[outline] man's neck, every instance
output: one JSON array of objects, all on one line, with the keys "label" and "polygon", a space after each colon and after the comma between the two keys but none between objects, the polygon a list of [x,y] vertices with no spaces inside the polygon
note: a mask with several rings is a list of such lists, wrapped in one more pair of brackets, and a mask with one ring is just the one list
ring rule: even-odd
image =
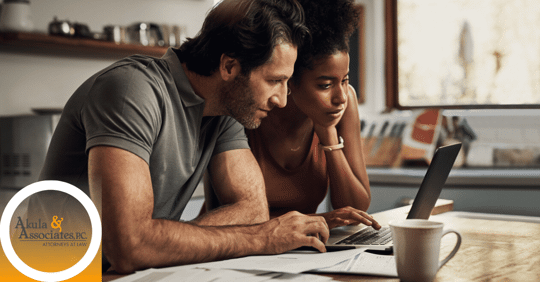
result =
[{"label": "man's neck", "polygon": [[189,70],[184,62],[182,63],[182,67],[186,75],[191,86],[196,94],[205,100],[205,104],[203,112],[203,116],[213,116],[222,115],[222,112],[219,101],[219,89],[220,81],[219,77],[215,74],[208,76],[203,76]]}]

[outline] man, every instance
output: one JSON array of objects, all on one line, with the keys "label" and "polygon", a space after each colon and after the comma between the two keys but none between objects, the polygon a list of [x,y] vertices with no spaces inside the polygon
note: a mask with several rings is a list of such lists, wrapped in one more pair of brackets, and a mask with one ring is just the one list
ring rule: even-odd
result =
[{"label": "man", "polygon": [[[102,219],[104,266],[108,260],[116,272],[129,273],[139,269],[202,262],[255,254],[275,254],[302,246],[311,246],[325,252],[323,242],[328,238],[328,227],[322,217],[310,217],[294,212],[269,221],[268,209],[261,172],[247,144],[242,125],[254,129],[274,106],[284,107],[286,103],[287,83],[293,72],[297,49],[307,35],[301,7],[293,0],[225,0],[209,13],[199,34],[186,42],[177,50],[170,49],[161,59],[139,56],[128,57],[97,73],[81,85],[67,103],[52,140],[40,179],[55,179],[71,183],[88,193],[100,211]],[[205,171],[213,182],[218,184],[215,192],[224,206],[189,223],[180,221],[180,216]]]}]

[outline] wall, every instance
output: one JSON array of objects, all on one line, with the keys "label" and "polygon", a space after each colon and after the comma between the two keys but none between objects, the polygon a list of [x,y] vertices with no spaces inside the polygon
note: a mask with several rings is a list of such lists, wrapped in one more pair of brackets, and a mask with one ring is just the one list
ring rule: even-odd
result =
[{"label": "wall", "polygon": [[[0,51],[0,115],[9,115],[31,113],[31,108],[46,107],[62,107],[73,92],[83,81],[94,73],[110,64],[114,60],[55,56],[44,56],[22,53]],[[187,36],[194,36],[201,27],[206,13],[213,5],[213,0],[133,0],[129,1],[115,0],[96,0],[92,1],[72,0],[49,0],[45,1],[31,1],[30,7],[35,31],[46,33],[49,24],[56,15],[59,20],[68,20],[87,24],[93,32],[102,31],[103,26],[112,24],[117,25],[128,25],[135,22],[144,21],[181,25],[185,26]]]}]

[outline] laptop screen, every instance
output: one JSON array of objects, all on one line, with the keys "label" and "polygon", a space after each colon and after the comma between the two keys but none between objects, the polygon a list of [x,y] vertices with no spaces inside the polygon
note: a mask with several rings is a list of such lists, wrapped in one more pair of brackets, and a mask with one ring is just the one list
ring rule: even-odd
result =
[{"label": "laptop screen", "polygon": [[439,147],[435,152],[434,156],[428,168],[425,176],[415,198],[407,219],[428,219],[432,211],[441,192],[442,188],[446,181],[461,147],[461,143],[458,143]]}]

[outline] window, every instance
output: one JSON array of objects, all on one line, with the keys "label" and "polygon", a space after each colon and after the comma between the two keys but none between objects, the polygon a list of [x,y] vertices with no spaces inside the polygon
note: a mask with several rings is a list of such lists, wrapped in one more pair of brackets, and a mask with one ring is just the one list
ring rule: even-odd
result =
[{"label": "window", "polygon": [[386,56],[387,98],[386,103],[389,108],[441,107],[449,108],[540,108],[540,28],[540,0],[386,0]]}]

